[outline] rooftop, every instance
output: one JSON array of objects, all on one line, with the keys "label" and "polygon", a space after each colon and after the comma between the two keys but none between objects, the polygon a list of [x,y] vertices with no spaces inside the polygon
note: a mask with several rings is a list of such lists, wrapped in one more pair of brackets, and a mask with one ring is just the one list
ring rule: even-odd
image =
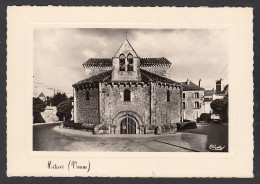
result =
[{"label": "rooftop", "polygon": [[[139,82],[155,82],[170,83],[179,85],[181,84],[177,82],[172,80],[158,75],[147,71],[142,69],[141,70],[141,81]],[[108,71],[91,77],[80,81],[74,84],[73,83],[73,87],[80,85],[86,84],[89,83],[109,82],[112,82],[111,79],[112,70],[110,70]],[[124,82],[123,80],[122,82]]]},{"label": "rooftop", "polygon": [[195,84],[191,81],[187,81],[185,82],[181,82],[181,83],[183,86],[183,91],[187,91],[200,90],[204,90],[204,88],[202,88]]},{"label": "rooftop", "polygon": [[[140,58],[140,67],[169,67],[171,66],[171,62],[165,58],[163,57],[161,58]],[[82,65],[85,67],[112,67],[112,59],[110,58],[90,58]]]},{"label": "rooftop", "polygon": [[215,90],[213,89],[211,90],[205,90],[204,92],[204,96],[213,96],[215,94]]}]

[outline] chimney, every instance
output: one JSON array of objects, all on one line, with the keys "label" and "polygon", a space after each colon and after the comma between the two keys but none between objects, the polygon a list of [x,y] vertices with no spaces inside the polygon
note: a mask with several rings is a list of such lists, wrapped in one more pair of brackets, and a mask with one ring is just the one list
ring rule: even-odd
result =
[{"label": "chimney", "polygon": [[189,86],[190,83],[190,80],[188,78],[186,82]]},{"label": "chimney", "polygon": [[201,81],[203,80],[199,79],[198,85],[199,85],[200,88],[201,86]]},{"label": "chimney", "polygon": [[219,80],[217,80],[216,83],[216,94],[220,94],[222,90],[221,87],[222,89],[221,84],[222,79]]}]

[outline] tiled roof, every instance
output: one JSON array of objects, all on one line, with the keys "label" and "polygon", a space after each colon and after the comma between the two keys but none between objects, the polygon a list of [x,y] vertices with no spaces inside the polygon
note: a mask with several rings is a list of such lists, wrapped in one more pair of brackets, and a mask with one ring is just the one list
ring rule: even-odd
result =
[{"label": "tiled roof", "polygon": [[[142,69],[141,70],[141,82],[159,82],[168,83],[179,84],[179,85],[181,84],[177,82],[172,80],[155,74]],[[112,70],[110,70],[108,71],[91,77],[80,81],[74,84],[73,87],[84,84],[88,83],[103,82],[111,82],[111,78]],[[123,80],[122,82],[124,82]]]},{"label": "tiled roof", "polygon": [[[171,62],[165,58],[163,57],[161,58],[140,58],[140,66],[143,67],[169,67],[171,66]],[[85,67],[112,67],[112,59],[110,58],[90,58],[82,65]]]},{"label": "tiled roof", "polygon": [[140,66],[143,67],[157,67],[155,66],[167,67],[165,66],[169,67],[171,66],[171,62],[165,58],[163,57],[161,58],[140,58]]},{"label": "tiled roof", "polygon": [[204,96],[213,96],[215,92],[214,88],[213,90],[205,90],[204,92]]},{"label": "tiled roof", "polygon": [[183,91],[187,91],[200,90],[205,90],[192,82],[190,81],[188,82],[181,82],[181,83],[183,86]]},{"label": "tiled roof", "polygon": [[110,58],[91,58],[87,60],[83,65],[85,67],[112,67],[112,59]]},{"label": "tiled roof", "polygon": [[103,82],[107,82],[111,81],[111,78],[112,70],[108,70],[110,71],[107,71],[103,73],[99,74],[95,76],[93,76],[89,78],[82,80],[72,85],[75,86],[87,83]]},{"label": "tiled roof", "polygon": [[141,70],[141,77],[143,82],[157,82],[170,83],[179,84],[179,85],[181,84],[177,82],[172,80],[158,75],[147,71],[142,69]]}]

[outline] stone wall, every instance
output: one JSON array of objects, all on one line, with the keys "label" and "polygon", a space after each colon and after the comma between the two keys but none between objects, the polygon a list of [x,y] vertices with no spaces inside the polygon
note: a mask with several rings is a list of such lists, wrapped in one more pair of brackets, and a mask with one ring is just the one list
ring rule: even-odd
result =
[{"label": "stone wall", "polygon": [[[80,90],[76,91],[74,95],[76,95],[76,103],[75,103],[77,107],[75,108],[77,112],[76,113],[77,119],[76,117],[77,122],[83,122],[99,124],[99,91],[98,87],[94,87],[96,88],[89,88],[85,90]],[[86,100],[86,91],[89,91],[89,100]]]},{"label": "stone wall", "polygon": [[[134,57],[133,60],[133,71],[120,71],[119,68],[119,57],[114,57],[113,60],[113,66],[112,77],[112,81],[141,81],[140,64],[140,58],[138,57]],[[127,63],[127,58],[125,58],[125,63]]]},{"label": "stone wall", "polygon": [[85,67],[85,72],[86,78],[88,78],[92,76],[95,76],[99,74],[103,73],[107,71],[112,70],[112,67]]},{"label": "stone wall", "polygon": [[[122,84],[118,85],[110,85],[100,84],[100,109],[101,123],[104,124],[116,124],[120,123],[114,121],[123,112],[130,112],[129,114],[133,115],[134,116],[141,121],[140,124],[150,124],[150,88],[151,87],[146,84],[142,85],[141,84],[135,85],[132,84],[131,86]],[[124,101],[123,98],[123,93],[125,89],[129,89],[131,92],[131,101]]]},{"label": "stone wall", "polygon": [[[177,87],[170,87],[156,84],[152,84],[152,108],[151,106],[152,112],[152,124],[176,123],[180,122],[181,120],[181,89]],[[169,90],[170,94],[170,100],[171,101],[167,102],[167,90]]]},{"label": "stone wall", "polygon": [[41,114],[46,123],[57,122],[59,121],[58,117],[56,115],[57,111],[57,107],[55,106],[48,106],[46,107],[44,112],[41,112]]},{"label": "stone wall", "polygon": [[[183,91],[184,94],[185,92],[185,98],[182,99],[185,104],[185,108],[183,108],[183,118],[187,120],[189,120],[196,121],[199,116],[200,118],[200,114],[203,113],[203,101],[204,91],[200,90],[202,91]],[[197,108],[195,106],[195,102],[197,102],[201,105]],[[199,97],[197,98],[195,97],[194,93],[199,93]]]}]

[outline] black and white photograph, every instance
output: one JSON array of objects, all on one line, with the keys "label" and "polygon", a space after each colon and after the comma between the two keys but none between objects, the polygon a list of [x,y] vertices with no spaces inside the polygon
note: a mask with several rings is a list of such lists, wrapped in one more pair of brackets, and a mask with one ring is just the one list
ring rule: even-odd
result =
[{"label": "black and white photograph", "polygon": [[229,61],[228,30],[224,29],[146,29],[80,28],[36,28],[33,32],[33,140],[33,151],[105,151],[126,152],[228,152],[228,67]]},{"label": "black and white photograph", "polygon": [[7,165],[7,176],[60,177],[164,177],[168,178],[227,177],[253,177],[253,57],[253,8],[229,8],[125,7],[8,7],[7,14]]}]

